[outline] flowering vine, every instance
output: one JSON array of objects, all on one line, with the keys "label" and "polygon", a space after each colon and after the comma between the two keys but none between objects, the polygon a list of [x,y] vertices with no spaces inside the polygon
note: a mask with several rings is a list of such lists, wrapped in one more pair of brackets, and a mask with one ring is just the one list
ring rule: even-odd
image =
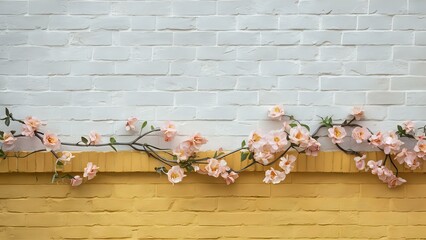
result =
[{"label": "flowering vine", "polygon": [[[328,137],[342,151],[348,154],[354,155],[354,164],[358,170],[371,172],[391,188],[398,186],[406,182],[399,174],[395,161],[413,171],[421,166],[421,159],[426,160],[426,126],[417,129],[412,121],[407,121],[397,127],[396,131],[380,132],[375,133],[355,122],[360,120],[365,116],[362,108],[354,107],[349,118],[340,123],[334,123],[332,117],[322,117],[319,127],[311,133],[310,127],[296,119],[291,115],[287,115],[282,106],[276,105],[269,110],[268,115],[271,119],[282,121],[282,127],[265,133],[260,130],[253,131],[246,140],[242,141],[240,148],[226,153],[221,149],[217,150],[212,157],[199,158],[197,154],[202,146],[209,141],[199,133],[196,133],[171,150],[156,147],[143,141],[146,136],[160,132],[166,142],[171,141],[177,133],[176,127],[173,122],[167,122],[160,128],[152,126],[150,130],[144,131],[147,126],[147,121],[142,122],[135,117],[128,118],[124,126],[127,131],[131,131],[137,134],[134,140],[127,142],[118,142],[114,137],[110,137],[108,143],[102,143],[102,136],[93,130],[86,136],[82,136],[78,142],[74,143],[62,142],[55,133],[41,130],[46,124],[31,116],[19,120],[6,108],[4,117],[0,119],[8,126],[12,121],[22,123],[21,134],[14,131],[4,132],[0,130],[0,158],[14,157],[19,158],[24,158],[37,152],[48,151],[55,157],[55,167],[52,182],[62,181],[66,178],[72,186],[78,186],[84,182],[89,181],[95,177],[99,168],[91,162],[88,163],[82,175],[59,174],[63,165],[70,163],[75,156],[69,151],[60,151],[64,146],[85,147],[101,147],[108,146],[117,151],[115,146],[126,146],[136,151],[144,152],[159,161],[163,165],[154,169],[159,173],[165,173],[172,184],[176,184],[180,182],[186,177],[185,172],[195,172],[217,178],[221,178],[228,184],[234,183],[241,172],[256,164],[270,166],[278,162],[279,169],[270,168],[265,173],[264,183],[276,184],[281,183],[292,170],[297,159],[296,155],[302,153],[308,155],[317,156],[321,146],[319,137]],[[367,143],[371,146],[385,153],[385,158],[379,161],[367,160],[366,154],[341,146],[350,139],[357,144]],[[34,138],[41,142],[44,147],[25,154],[17,152],[10,152],[15,146],[17,139],[23,137]],[[241,161],[247,161],[247,165],[239,169],[232,169],[225,160],[227,156],[240,153]],[[413,142],[414,148],[402,147],[409,141]],[[319,136],[322,129],[326,129],[327,136]],[[388,160],[394,171],[385,165]]]}]

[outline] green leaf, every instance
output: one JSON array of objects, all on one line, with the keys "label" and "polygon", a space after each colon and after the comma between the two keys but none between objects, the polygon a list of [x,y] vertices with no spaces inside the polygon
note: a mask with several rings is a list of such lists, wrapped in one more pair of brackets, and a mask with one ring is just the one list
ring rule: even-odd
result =
[{"label": "green leaf", "polygon": [[295,123],[290,123],[289,126],[292,127],[292,128],[297,126],[297,124]]},{"label": "green leaf", "polygon": [[246,141],[244,139],[241,144],[241,148],[244,148],[246,145]]},{"label": "green leaf", "polygon": [[110,147],[116,152],[117,152],[117,149],[111,144],[109,144]]},{"label": "green leaf", "polygon": [[398,131],[401,133],[405,132],[403,128],[401,127],[403,126],[397,125]]},{"label": "green leaf", "polygon": [[54,183],[57,177],[58,177],[58,173],[54,173],[56,174],[53,174],[51,182]]},{"label": "green leaf", "polygon": [[88,143],[88,139],[84,137],[81,137],[81,141],[85,144],[87,145]]},{"label": "green leaf", "polygon": [[[14,130],[12,130],[11,133],[13,135],[17,132]],[[3,134],[2,133],[2,135],[3,135]]]},{"label": "green leaf", "polygon": [[155,171],[161,175],[163,173],[167,172],[165,167],[155,167],[155,169],[154,167]]},{"label": "green leaf", "polygon": [[111,144],[115,144],[116,143],[116,139],[114,137],[110,137],[110,142]]},{"label": "green leaf", "polygon": [[301,124],[301,126],[305,127],[309,132],[310,130],[309,126],[305,124]]},{"label": "green leaf", "polygon": [[5,112],[6,116],[9,116],[10,114],[10,112],[8,108],[5,108]]},{"label": "green leaf", "polygon": [[57,161],[56,165],[61,166],[65,165],[60,161]]},{"label": "green leaf", "polygon": [[5,159],[6,159],[6,155],[2,149],[0,149],[0,158]]},{"label": "green leaf", "polygon": [[213,157],[214,158],[216,158],[218,154],[218,152],[216,151]]},{"label": "green leaf", "polygon": [[141,127],[141,131],[146,127],[147,123],[147,121],[144,121]]},{"label": "green leaf", "polygon": [[[0,131],[0,136],[3,136],[4,134],[4,132],[2,131]],[[13,133],[12,132],[12,134],[13,134]]]},{"label": "green leaf", "polygon": [[250,153],[248,152],[241,152],[241,161],[242,161],[246,160]]},{"label": "green leaf", "polygon": [[151,130],[155,130],[155,128],[152,124],[151,126]]},{"label": "green leaf", "polygon": [[6,126],[9,126],[10,124],[10,118],[6,118],[5,123]]},{"label": "green leaf", "polygon": [[194,167],[192,165],[188,165],[187,164],[186,169],[188,172],[193,172],[194,171]]},{"label": "green leaf", "polygon": [[254,160],[254,156],[253,152],[249,152],[251,153],[249,154],[248,159],[253,160]]}]

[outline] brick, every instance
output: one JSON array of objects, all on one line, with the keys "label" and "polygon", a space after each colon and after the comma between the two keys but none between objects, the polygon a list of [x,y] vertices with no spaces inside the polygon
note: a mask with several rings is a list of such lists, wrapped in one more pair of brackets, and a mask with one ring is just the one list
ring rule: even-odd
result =
[{"label": "brick", "polygon": [[357,17],[353,16],[322,16],[321,21],[321,25],[322,29],[329,30],[345,30],[356,29],[357,25]]},{"label": "brick", "polygon": [[304,0],[299,3],[299,13],[316,14],[324,14],[329,13],[338,14],[361,13],[367,13],[368,7],[368,1],[364,0],[360,0],[354,1],[348,4],[337,0],[322,0],[318,1],[312,0]]},{"label": "brick", "polygon": [[18,15],[25,14],[28,12],[28,2],[20,1],[3,1],[1,2],[0,3],[0,14],[14,15]]},{"label": "brick", "polygon": [[30,32],[28,35],[28,43],[32,45],[49,46],[63,46],[69,43],[69,33],[63,32],[55,32],[49,31],[51,32],[37,31],[33,31],[35,32]]},{"label": "brick", "polygon": [[423,4],[425,3],[420,0],[409,0],[408,5],[408,13],[417,14],[426,13],[426,6]]},{"label": "brick", "polygon": [[[194,17],[157,17],[157,29],[160,30],[187,30],[194,29],[196,20]],[[138,24],[140,25],[146,25],[145,21],[140,23]],[[145,18],[147,17],[142,17]]]},{"label": "brick", "polygon": [[260,43],[260,33],[256,32],[219,32],[218,35],[218,45],[255,45]]},{"label": "brick", "polygon": [[81,30],[88,29],[90,25],[90,21],[89,18],[85,17],[75,16],[65,16],[61,15],[63,16],[50,16],[49,19],[49,29],[58,30]]},{"label": "brick", "polygon": [[110,3],[106,2],[86,2],[78,1],[76,2],[70,2],[68,5],[68,13],[76,15],[104,15],[109,14],[110,10]]},{"label": "brick", "polygon": [[149,1],[144,2],[116,2],[111,5],[111,13],[114,15],[126,15],[157,16],[167,15],[171,14],[171,10],[172,10],[170,1],[163,2]]},{"label": "brick", "polygon": [[148,45],[146,46],[155,45],[168,45],[172,43],[173,38],[173,34],[168,32],[121,32],[120,35],[120,43],[121,45],[134,46],[141,46]]},{"label": "brick", "polygon": [[383,105],[390,104],[404,104],[405,102],[405,95],[404,93],[396,92],[369,92],[367,95],[367,103],[370,104],[385,104]]},{"label": "brick", "polygon": [[303,31],[301,44],[312,45],[320,45],[329,44],[333,45],[340,44],[342,40],[342,34],[341,32],[333,31]]},{"label": "brick", "polygon": [[165,62],[119,62],[121,63],[116,63],[116,70],[115,68],[116,73],[121,74],[135,74],[154,75],[160,75],[167,74],[169,70],[169,64]]},{"label": "brick", "polygon": [[[106,17],[99,17],[92,21],[89,27],[93,30],[126,30],[130,28],[130,19],[126,17],[113,17],[110,16]],[[132,25],[133,30],[138,28],[136,26],[136,28]]]},{"label": "brick", "polygon": [[409,32],[394,31],[392,32],[378,32],[371,31],[367,32],[343,32],[342,43],[344,45],[386,45],[399,44],[404,45],[412,43],[412,34]]},{"label": "brick", "polygon": [[264,45],[291,45],[298,44],[301,40],[301,36],[300,32],[295,31],[291,31],[285,32],[286,31],[282,32],[262,32],[261,35],[261,44]]},{"label": "brick", "polygon": [[199,47],[197,50],[197,59],[202,60],[232,60],[236,59],[237,51],[235,47]]},{"label": "brick", "polygon": [[190,60],[195,58],[195,56],[196,52],[194,48],[186,47],[159,47],[153,49],[153,59],[156,60]]},{"label": "brick", "polygon": [[289,30],[317,30],[319,27],[319,19],[321,19],[317,16],[309,15],[297,15],[293,16],[289,15],[291,16],[281,16],[280,19],[280,29]]},{"label": "brick", "polygon": [[281,60],[315,60],[318,58],[319,54],[319,48],[315,46],[283,46],[278,49],[278,59]]},{"label": "brick", "polygon": [[199,16],[201,17],[197,17],[197,21],[196,26],[198,30],[206,31],[219,30],[236,30],[236,19],[235,17],[223,16]]},{"label": "brick", "polygon": [[216,2],[214,1],[204,1],[200,2],[186,1],[182,1],[180,2],[173,2],[173,14],[178,16],[182,15],[184,16],[188,16],[197,15],[195,16],[204,15],[215,15],[216,13]]},{"label": "brick", "polygon": [[378,16],[372,15],[368,15],[366,16],[358,16],[358,29],[361,30],[390,30],[392,27],[392,18],[391,16],[377,15]]},{"label": "brick", "polygon": [[[385,78],[375,77],[321,77],[321,90],[341,90],[343,89],[349,91],[358,90],[387,90],[389,87],[389,79]],[[353,81],[354,78],[357,81]]]},{"label": "brick", "polygon": [[57,1],[51,0],[45,0],[47,1],[35,2],[29,2],[29,14],[65,14],[67,11],[67,1],[61,0]]},{"label": "brick", "polygon": [[238,24],[238,28],[241,30],[263,30],[278,29],[278,17],[274,16],[239,16],[237,19]]}]

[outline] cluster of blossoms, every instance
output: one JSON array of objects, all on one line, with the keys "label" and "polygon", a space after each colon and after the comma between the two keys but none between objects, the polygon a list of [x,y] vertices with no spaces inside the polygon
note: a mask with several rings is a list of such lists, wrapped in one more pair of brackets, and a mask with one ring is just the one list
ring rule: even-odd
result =
[{"label": "cluster of blossoms", "polygon": [[[317,156],[321,146],[317,134],[321,128],[327,128],[327,135],[338,148],[347,153],[357,155],[354,159],[357,169],[364,171],[369,171],[391,187],[399,186],[407,181],[398,176],[398,170],[395,165],[392,158],[409,169],[414,170],[421,166],[421,159],[426,160],[426,139],[425,135],[426,127],[416,128],[413,122],[407,121],[398,127],[398,131],[378,132],[374,133],[369,129],[353,122],[364,118],[364,112],[362,108],[358,107],[353,108],[351,118],[340,124],[335,124],[330,117],[322,118],[320,127],[311,134],[308,126],[286,114],[282,106],[276,105],[269,110],[268,115],[271,119],[282,121],[282,128],[264,133],[259,130],[253,131],[249,136],[247,143],[243,141],[241,148],[226,154],[220,149],[213,157],[198,159],[197,154],[202,146],[209,141],[198,132],[178,145],[172,150],[160,149],[145,143],[139,143],[140,139],[153,132],[161,132],[165,142],[171,142],[177,134],[176,125],[172,122],[167,122],[160,128],[151,127],[151,131],[142,134],[143,129],[147,125],[146,121],[140,124],[138,118],[134,117],[128,118],[124,126],[127,131],[136,131],[140,129],[138,137],[132,142],[126,143],[119,143],[111,136],[109,143],[102,144],[102,136],[93,130],[86,136],[81,137],[81,141],[74,144],[61,142],[57,135],[48,131],[44,133],[39,130],[45,124],[35,117],[28,117],[23,120],[14,119],[11,113],[6,108],[6,117],[2,118],[7,126],[13,121],[22,122],[22,130],[20,134],[15,134],[15,131],[5,132],[0,131],[0,157],[8,157],[4,152],[12,150],[19,137],[33,137],[39,139],[44,146],[44,149],[36,150],[27,155],[42,151],[49,151],[56,157],[55,174],[53,179],[59,179],[56,167],[70,163],[74,157],[70,151],[62,151],[60,157],[58,153],[64,145],[80,147],[87,146],[109,146],[116,151],[115,145],[126,145],[138,151],[143,151],[147,153],[169,167],[168,171],[165,167],[155,168],[158,172],[166,173],[169,181],[173,184],[179,183],[186,177],[185,172],[195,172],[217,178],[222,178],[228,184],[234,183],[239,176],[238,173],[255,164],[270,166],[279,160],[279,170],[272,167],[265,172],[264,182],[275,184],[282,182],[294,167],[297,156],[286,154],[290,150],[308,155]],[[358,144],[366,143],[384,152],[387,157],[383,160],[366,162],[366,155],[352,150],[346,150],[341,145],[349,139]],[[79,176],[64,175],[69,179],[72,186],[78,186],[83,183],[84,179],[91,180],[96,176],[99,168],[90,161],[84,170],[83,177]],[[241,153],[241,161],[247,160],[251,162],[245,167],[239,170],[232,169],[225,160],[226,156],[237,152]],[[417,141],[414,147],[409,149],[400,138]],[[164,158],[156,153],[155,150],[165,151],[173,160]],[[389,169],[385,164],[388,159],[394,167],[396,173]],[[348,128],[353,130],[347,133]]]}]

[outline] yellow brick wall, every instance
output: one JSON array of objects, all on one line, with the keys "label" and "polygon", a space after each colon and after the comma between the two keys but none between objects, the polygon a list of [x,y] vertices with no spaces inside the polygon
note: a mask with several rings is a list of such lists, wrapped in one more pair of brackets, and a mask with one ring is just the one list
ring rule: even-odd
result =
[{"label": "yellow brick wall", "polygon": [[73,189],[67,185],[49,184],[51,175],[46,173],[0,173],[0,239],[68,239],[79,238],[86,239],[111,238],[138,239],[153,238],[157,239],[174,238],[187,239],[191,238],[224,239],[266,238],[271,239],[306,238],[356,238],[360,239],[373,238],[426,238],[426,176],[422,174],[404,174],[409,183],[397,189],[390,190],[375,177],[369,174],[321,173],[296,173],[289,175],[284,184],[274,185],[261,184],[263,174],[259,172],[246,172],[238,180],[238,184],[227,186],[220,180],[194,174],[190,174],[182,184],[172,185],[168,183],[166,177],[151,173],[102,173],[90,183]]},{"label": "yellow brick wall", "polygon": [[284,184],[274,185],[262,184],[264,173],[259,171],[243,172],[235,185],[226,186],[222,180],[193,173],[189,174],[181,184],[172,185],[168,183],[166,176],[147,172],[100,172],[98,177],[76,189],[64,184],[50,184],[51,173],[41,172],[29,172],[25,173],[5,172],[0,174],[0,239],[148,239],[249,239],[329,238],[342,239],[392,238],[396,239],[426,238],[426,175],[419,173],[402,173],[408,183],[396,189],[389,189],[374,176],[368,173],[296,172],[289,175]]}]

